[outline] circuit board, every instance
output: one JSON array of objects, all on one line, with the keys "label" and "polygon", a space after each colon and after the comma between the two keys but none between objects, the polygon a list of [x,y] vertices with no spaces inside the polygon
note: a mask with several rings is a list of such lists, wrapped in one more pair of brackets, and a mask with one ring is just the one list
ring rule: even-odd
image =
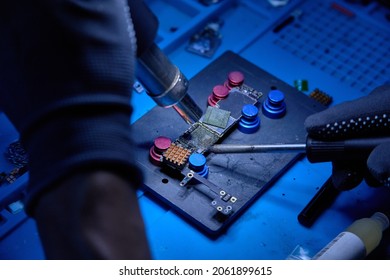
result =
[{"label": "circuit board", "polygon": [[[155,107],[132,125],[133,135],[136,135],[134,152],[137,163],[144,173],[144,190],[170,207],[199,229],[212,236],[218,236],[255,200],[259,198],[286,169],[302,155],[294,153],[272,154],[215,154],[207,152],[207,148],[214,143],[249,144],[305,143],[306,135],[303,124],[307,116],[326,107],[306,96],[306,95],[232,52],[227,51],[190,80],[189,93],[205,114],[196,124],[189,125],[182,120],[178,114],[171,110]],[[228,74],[235,71],[242,73],[245,78],[242,85],[231,89],[228,97],[218,102],[216,107],[229,114],[217,112],[217,119],[225,119],[224,124],[208,123],[204,120],[210,117],[208,99],[215,86],[226,83]],[[275,90],[283,92],[287,111],[282,117],[272,118],[265,116],[261,111],[262,104],[268,97],[268,92]],[[241,109],[246,103],[257,107],[261,125],[256,132],[248,134],[237,129],[237,123],[241,117]],[[157,137],[164,137],[172,140],[173,149],[183,158],[172,160],[172,150],[162,155],[161,164],[157,165],[150,160],[150,150]],[[187,157],[194,152],[203,154],[206,158],[206,163],[209,169],[207,178],[201,176],[188,168]]]}]

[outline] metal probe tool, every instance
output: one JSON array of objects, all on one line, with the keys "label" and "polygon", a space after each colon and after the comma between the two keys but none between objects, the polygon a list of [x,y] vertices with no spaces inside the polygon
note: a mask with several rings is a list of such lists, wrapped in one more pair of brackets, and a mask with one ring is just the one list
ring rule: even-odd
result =
[{"label": "metal probe tool", "polygon": [[386,142],[390,142],[390,137],[383,137],[361,138],[351,139],[339,141],[333,141],[317,140],[307,136],[306,143],[298,144],[274,144],[252,145],[219,144],[209,147],[208,152],[217,153],[272,153],[285,152],[295,153],[306,153],[308,160],[313,163],[341,160],[354,160],[367,158],[371,151],[377,146]]}]

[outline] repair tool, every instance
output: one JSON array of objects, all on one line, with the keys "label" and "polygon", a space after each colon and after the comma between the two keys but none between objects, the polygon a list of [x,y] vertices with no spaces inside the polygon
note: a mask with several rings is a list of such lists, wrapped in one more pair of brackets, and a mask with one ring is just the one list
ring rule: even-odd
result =
[{"label": "repair tool", "polygon": [[208,151],[214,153],[261,153],[284,152],[291,152],[306,153],[308,160],[313,163],[320,162],[324,162],[342,160],[349,160],[367,158],[370,152],[377,146],[386,142],[390,142],[390,137],[361,138],[351,139],[340,141],[331,141],[317,140],[307,136],[307,140],[305,144],[275,144],[253,145],[242,145],[220,144],[214,145],[209,148]]}]

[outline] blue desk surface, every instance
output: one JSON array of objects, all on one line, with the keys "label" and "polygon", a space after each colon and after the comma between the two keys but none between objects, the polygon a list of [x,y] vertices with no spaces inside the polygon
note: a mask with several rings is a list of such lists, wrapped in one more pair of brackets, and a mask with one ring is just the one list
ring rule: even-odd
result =
[{"label": "blue desk surface", "polygon": [[[160,46],[189,79],[226,50],[231,50],[293,86],[295,80],[307,80],[310,86],[306,94],[318,87],[333,97],[333,104],[367,95],[369,91],[379,85],[390,82],[390,11],[374,2],[368,5],[352,4],[340,0],[336,1],[292,0],[285,6],[276,8],[271,6],[267,0],[226,0],[212,6],[205,6],[195,0],[147,0],[160,19],[160,27],[157,41]],[[376,210],[389,209],[390,190],[385,188],[375,189],[369,187],[364,183],[352,190],[341,194],[330,208],[326,210],[310,229],[298,224],[297,216],[330,175],[332,166],[328,163],[311,164],[304,158],[295,164],[235,222],[229,228],[223,235],[215,240],[210,239],[170,209],[140,191],[138,195],[152,252],[155,259],[286,259],[298,244],[311,255],[320,249],[341,231],[356,219],[371,216]],[[0,259],[42,259],[44,256],[34,221],[25,217],[24,213],[10,214],[5,207],[0,213]],[[190,36],[216,17],[224,23],[221,28],[222,42],[213,58],[205,58],[185,50]],[[4,115],[0,115],[0,148],[4,150],[9,143],[17,139],[17,134]],[[156,105],[146,94],[135,92],[133,98],[135,109],[132,122]],[[22,189],[28,178],[27,174],[8,187],[0,187],[0,205]],[[382,243],[370,258],[390,258],[390,233],[386,230]],[[297,10],[300,15],[291,23],[275,34],[272,30]],[[2,169],[10,169],[4,158],[0,160]]]}]

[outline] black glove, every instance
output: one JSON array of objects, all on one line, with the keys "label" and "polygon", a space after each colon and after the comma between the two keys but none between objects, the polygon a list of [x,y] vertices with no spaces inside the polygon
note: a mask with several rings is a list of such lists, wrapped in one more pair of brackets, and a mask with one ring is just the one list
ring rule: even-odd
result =
[{"label": "black glove", "polygon": [[[338,140],[365,137],[390,136],[390,85],[385,85],[375,89],[369,95],[356,100],[343,103],[337,105],[319,113],[314,114],[308,117],[305,122],[305,126],[309,136],[315,139],[326,140]],[[369,185],[374,186],[390,186],[390,142],[379,145],[372,151],[367,159],[356,162],[344,161],[333,162],[332,179],[336,188],[343,190],[355,188],[364,178]]]},{"label": "black glove", "polygon": [[[152,43],[157,29],[157,21],[140,0],[129,0],[130,8],[125,0],[93,1],[69,0],[46,0],[32,1],[22,0],[20,1],[5,1],[0,11],[0,106],[20,132],[22,142],[29,155],[29,167],[30,182],[28,188],[27,211],[31,214],[37,197],[55,182],[65,178],[75,170],[100,168],[114,171],[128,178],[136,186],[141,184],[140,171],[133,165],[132,146],[129,133],[131,108],[130,101],[135,68],[136,40],[140,51]],[[138,25],[136,38],[129,12],[133,13],[138,20],[146,21]]]}]

